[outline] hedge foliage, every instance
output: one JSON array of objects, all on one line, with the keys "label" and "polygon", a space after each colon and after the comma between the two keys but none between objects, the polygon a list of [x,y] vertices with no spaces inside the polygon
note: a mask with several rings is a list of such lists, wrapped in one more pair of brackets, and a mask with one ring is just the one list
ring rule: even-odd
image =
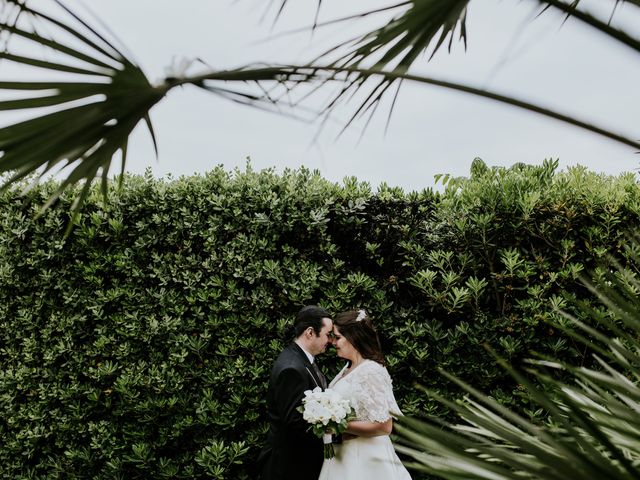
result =
[{"label": "hedge foliage", "polygon": [[[588,299],[576,280],[610,252],[624,263],[625,231],[639,225],[640,191],[634,174],[608,178],[579,167],[556,173],[557,163],[491,169],[476,159],[469,178],[444,178],[445,192],[408,193],[382,185],[377,191],[351,177],[338,186],[305,169],[277,174],[271,170],[226,172],[220,167],[202,176],[160,180],[147,176],[125,176],[121,190],[114,189],[105,203],[96,188],[71,236],[63,238],[72,198],[65,196],[39,218],[35,214],[56,185],[51,181],[22,196],[16,188],[0,195],[0,477],[15,479],[252,478],[251,468],[266,433],[264,398],[270,365],[286,342],[280,334],[302,304],[318,303],[334,311],[365,306],[377,321],[401,409],[407,414],[447,414],[413,386],[416,381],[447,394],[454,390],[436,371],[441,367],[535,417],[523,394],[485,352],[485,342],[515,363],[532,349],[580,362],[583,351],[546,324],[567,301],[562,292]],[[322,360],[326,372],[334,374],[341,365],[331,353]]]}]

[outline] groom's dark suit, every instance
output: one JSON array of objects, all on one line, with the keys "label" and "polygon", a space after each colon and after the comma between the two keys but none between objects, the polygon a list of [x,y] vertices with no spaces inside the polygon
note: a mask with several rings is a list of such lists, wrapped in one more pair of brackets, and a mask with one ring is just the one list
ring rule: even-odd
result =
[{"label": "groom's dark suit", "polygon": [[318,480],[323,460],[323,445],[322,440],[309,431],[309,425],[297,410],[301,403],[305,390],[311,390],[318,386],[326,388],[326,380],[320,371],[312,365],[305,353],[297,344],[293,343],[284,349],[274,364],[269,381],[267,397],[267,408],[270,425],[266,448],[261,453],[259,462],[264,463],[262,470],[262,480]]}]

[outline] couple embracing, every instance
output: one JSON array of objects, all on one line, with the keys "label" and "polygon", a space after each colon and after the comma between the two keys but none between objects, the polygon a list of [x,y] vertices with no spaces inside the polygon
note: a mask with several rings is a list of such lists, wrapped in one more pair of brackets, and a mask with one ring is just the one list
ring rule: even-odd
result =
[{"label": "couple embracing", "polygon": [[[392,381],[385,367],[379,340],[370,318],[364,310],[356,310],[340,313],[333,320],[327,310],[316,306],[306,306],[299,312],[293,325],[288,332],[295,340],[284,349],[274,364],[268,385],[267,406],[270,428],[266,446],[260,456],[263,480],[410,480],[409,474],[396,455],[389,437],[392,430],[392,416],[400,414],[392,389]],[[350,402],[355,412],[355,420],[350,421],[333,458],[323,459],[323,440],[314,435],[299,410],[305,392],[317,387],[333,389]],[[337,355],[348,362],[329,385],[316,362],[316,356],[324,352],[331,342],[335,345]]]}]

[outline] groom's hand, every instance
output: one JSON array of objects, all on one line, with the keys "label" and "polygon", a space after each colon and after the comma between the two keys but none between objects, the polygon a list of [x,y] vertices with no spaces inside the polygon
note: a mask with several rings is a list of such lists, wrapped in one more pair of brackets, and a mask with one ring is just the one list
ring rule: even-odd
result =
[{"label": "groom's hand", "polygon": [[354,435],[346,432],[342,434],[342,441],[347,441],[353,439],[357,437],[357,435]]}]

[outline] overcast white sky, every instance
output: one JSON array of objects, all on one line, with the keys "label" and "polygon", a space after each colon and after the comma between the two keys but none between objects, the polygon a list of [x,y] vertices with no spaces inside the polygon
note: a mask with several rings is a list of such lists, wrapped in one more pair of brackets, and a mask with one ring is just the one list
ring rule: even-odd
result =
[{"label": "overcast white sky", "polygon": [[[128,171],[141,173],[149,166],[157,176],[201,173],[223,163],[226,169],[243,168],[249,156],[254,168],[304,166],[318,170],[333,182],[352,175],[377,185],[383,182],[410,190],[433,186],[435,173],[467,175],[473,158],[480,157],[488,164],[508,166],[516,162],[540,163],[546,158],[559,158],[562,166],[581,164],[610,174],[637,169],[640,158],[634,150],[561,123],[496,103],[428,86],[406,84],[401,91],[388,132],[384,133],[387,112],[380,111],[361,139],[358,126],[336,141],[339,125],[330,126],[315,145],[311,143],[319,127],[228,102],[194,87],[175,90],[151,112],[159,142],[160,158],[156,163],[147,131],[139,126],[129,150]],[[537,0],[473,0],[468,13],[468,49],[456,41],[451,55],[443,48],[430,63],[424,58],[414,72],[487,87],[536,101],[639,138],[640,64],[637,54],[572,21],[563,25],[561,16],[547,13],[535,19]],[[312,24],[316,1],[293,0],[272,32],[272,15],[261,21],[265,0],[182,0],[115,0],[103,1],[75,0],[88,6],[110,27],[152,79],[159,79],[174,59],[200,57],[215,68],[230,68],[257,61],[282,62],[302,61],[338,40],[350,37],[372,24],[349,23],[308,34],[283,36],[266,42],[261,40],[288,29]],[[390,3],[381,1],[351,2],[324,0],[320,19],[328,19]],[[631,16],[631,9],[619,8],[616,19],[637,29],[640,18]],[[602,0],[583,1],[585,5],[613,4]],[[343,120],[355,107],[355,103],[336,119]],[[372,21],[379,25],[384,16]]]}]

